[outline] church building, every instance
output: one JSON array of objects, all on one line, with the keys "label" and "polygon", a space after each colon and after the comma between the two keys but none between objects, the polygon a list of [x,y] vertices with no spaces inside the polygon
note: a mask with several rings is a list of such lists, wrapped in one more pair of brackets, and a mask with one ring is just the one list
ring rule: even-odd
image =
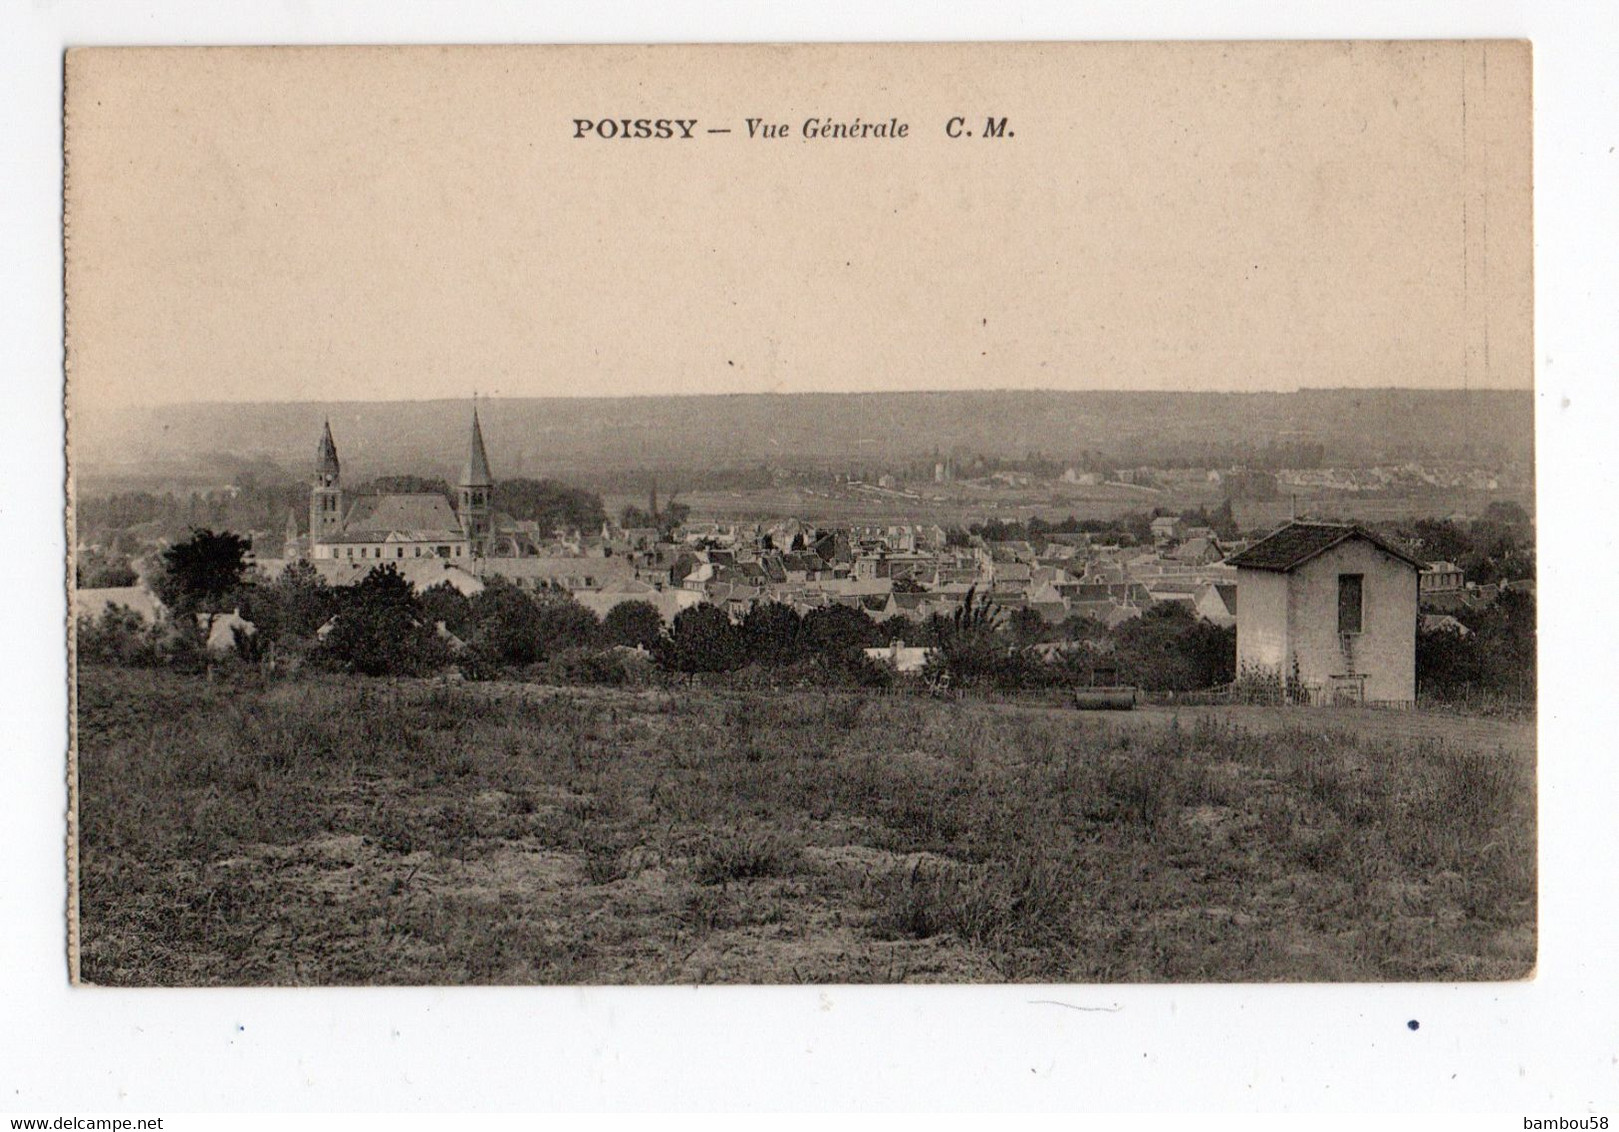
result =
[{"label": "church building", "polygon": [[328,420],[318,445],[310,498],[310,557],[317,560],[340,560],[357,563],[406,560],[432,557],[464,561],[494,554],[493,482],[477,413],[474,408],[467,457],[457,488],[457,505],[438,493],[408,493],[363,495],[346,502],[341,482],[341,466]]}]

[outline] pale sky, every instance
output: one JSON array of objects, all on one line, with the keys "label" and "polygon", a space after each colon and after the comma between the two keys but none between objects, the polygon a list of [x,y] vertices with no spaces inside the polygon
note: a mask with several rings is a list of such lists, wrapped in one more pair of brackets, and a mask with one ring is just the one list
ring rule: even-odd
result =
[{"label": "pale sky", "polygon": [[[68,301],[70,392],[75,409],[194,400],[381,400],[456,397],[1012,388],[1246,390],[1330,386],[1529,388],[1532,368],[1528,45],[1492,44],[1007,45],[998,47],[125,50],[72,52],[68,64]],[[909,123],[906,140],[748,140],[743,121],[857,117]],[[573,118],[697,118],[695,141],[575,140]],[[986,116],[1007,117],[1009,137],[948,139],[944,125],[958,113],[977,135]]]}]

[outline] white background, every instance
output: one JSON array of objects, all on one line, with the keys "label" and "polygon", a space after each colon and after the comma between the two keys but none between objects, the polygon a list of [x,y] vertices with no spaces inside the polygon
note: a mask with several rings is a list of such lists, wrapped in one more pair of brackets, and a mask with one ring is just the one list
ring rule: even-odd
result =
[{"label": "white background", "polygon": [[[11,3],[0,20],[0,378],[7,393],[0,429],[0,536],[7,551],[0,601],[0,1113],[214,1110],[945,1107],[1121,1109],[1488,1109],[1542,1116],[1619,1109],[1619,855],[1616,850],[1616,519],[1614,373],[1619,355],[1619,81],[1619,21],[1606,3],[1359,3],[1297,13],[1294,3],[1082,5],[1046,3],[916,5],[586,4],[567,12],[499,3]],[[1541,616],[1541,963],[1533,983],[1482,986],[1196,987],[159,991],[69,990],[63,948],[65,687],[61,416],[60,51],[69,44],[1196,38],[1450,38],[1468,35],[1533,38],[1536,81],[1537,415]]]}]

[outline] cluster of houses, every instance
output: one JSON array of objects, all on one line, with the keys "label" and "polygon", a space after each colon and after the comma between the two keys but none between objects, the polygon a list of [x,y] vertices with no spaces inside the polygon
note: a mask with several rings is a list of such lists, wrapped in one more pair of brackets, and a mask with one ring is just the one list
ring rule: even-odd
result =
[{"label": "cluster of houses", "polygon": [[1187,527],[1175,518],[1155,522],[1152,547],[1125,547],[1093,541],[1085,534],[1055,535],[1041,543],[971,539],[969,545],[951,545],[944,529],[930,523],[821,528],[791,517],[764,523],[689,523],[677,529],[625,528],[609,523],[594,532],[545,531],[500,512],[478,416],[473,410],[464,466],[452,499],[432,493],[345,495],[336,441],[328,423],[317,441],[306,526],[291,514],[277,554],[256,553],[255,569],[261,578],[275,578],[292,561],[306,561],[329,585],[350,585],[386,562],[420,590],[444,583],[472,596],[494,575],[527,588],[563,589],[600,616],[626,601],[648,601],[669,622],[684,608],[707,601],[740,616],[760,601],[784,602],[802,613],[837,603],[859,609],[876,620],[950,615],[972,591],[1009,610],[1028,609],[1052,625],[1079,614],[1114,626],[1161,602],[1177,602],[1218,625],[1233,625],[1236,617],[1236,572],[1221,561],[1229,551],[1208,528]]},{"label": "cluster of houses", "polygon": [[1401,464],[1360,467],[1340,467],[1284,469],[1275,474],[1277,482],[1284,490],[1309,489],[1348,493],[1375,492],[1424,487],[1478,491],[1496,491],[1501,487],[1499,474],[1487,468],[1467,466],[1431,465],[1409,462]]},{"label": "cluster of houses", "polygon": [[721,606],[740,618],[757,602],[783,602],[801,613],[831,605],[848,605],[879,621],[953,614],[971,591],[1009,611],[1028,609],[1053,626],[1073,616],[1089,617],[1113,627],[1162,602],[1175,602],[1219,626],[1236,624],[1236,570],[1222,561],[1230,549],[1205,528],[1190,528],[1151,547],[1126,547],[1094,541],[1085,534],[1057,534],[1038,542],[971,540],[969,545],[948,545],[945,531],[934,525],[900,524],[877,527],[818,527],[790,518],[768,523],[695,523],[665,533],[612,526],[589,535],[571,534],[537,542],[530,553],[512,556],[418,554],[409,542],[373,542],[391,552],[378,558],[309,554],[293,543],[281,557],[257,556],[254,569],[265,579],[276,577],[291,561],[306,560],[329,585],[351,584],[385,561],[420,590],[446,582],[469,596],[483,589],[486,579],[498,575],[523,587],[563,589],[601,616],[623,601],[648,601],[669,621],[682,609],[704,602]]},{"label": "cluster of houses", "polygon": [[[1221,541],[1213,530],[1167,516],[1152,520],[1152,546],[1123,546],[1082,533],[1048,535],[1039,541],[952,539],[936,524],[822,527],[789,517],[769,522],[689,523],[677,528],[623,528],[609,523],[589,534],[542,531],[499,512],[476,410],[456,500],[429,494],[344,496],[336,445],[328,425],[318,442],[306,530],[291,516],[278,556],[257,555],[254,569],[271,580],[293,561],[305,561],[330,585],[352,585],[382,563],[393,566],[419,591],[447,583],[470,597],[498,575],[526,588],[563,589],[600,617],[625,601],[647,602],[669,623],[682,609],[708,602],[741,617],[759,602],[783,602],[803,614],[836,604],[858,609],[877,622],[950,617],[972,593],[1008,611],[1028,610],[1052,626],[1080,616],[1113,628],[1161,604],[1175,603],[1214,625],[1237,628],[1239,679],[1261,673],[1311,696],[1331,700],[1408,702],[1415,697],[1414,649],[1420,609],[1441,630],[1459,608],[1494,599],[1449,563],[1424,563],[1384,539],[1355,526],[1295,521],[1251,545]],[[79,615],[113,602],[160,615],[148,591],[80,591]],[[891,660],[901,668],[921,661],[896,645]]]}]

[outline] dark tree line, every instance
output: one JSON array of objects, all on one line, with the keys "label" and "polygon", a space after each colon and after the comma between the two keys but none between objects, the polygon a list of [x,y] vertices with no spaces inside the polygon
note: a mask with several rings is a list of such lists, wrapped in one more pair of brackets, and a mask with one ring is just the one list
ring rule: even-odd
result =
[{"label": "dark tree line", "polygon": [[1511,502],[1496,502],[1489,505],[1481,517],[1470,522],[1423,519],[1388,526],[1388,533],[1415,549],[1417,556],[1428,561],[1448,561],[1460,566],[1469,582],[1486,585],[1507,581],[1527,580],[1535,577],[1535,553],[1533,529],[1523,507]]},{"label": "dark tree line", "polygon": [[1441,700],[1463,698],[1480,694],[1527,702],[1535,697],[1537,685],[1536,603],[1533,594],[1507,590],[1490,606],[1479,610],[1464,610],[1453,615],[1466,632],[1448,628],[1418,632],[1416,662],[1419,694]]},{"label": "dark tree line", "polygon": [[[972,594],[950,618],[935,614],[924,623],[918,641],[935,649],[927,664],[930,678],[948,675],[952,686],[1013,690],[1098,683],[1123,683],[1154,691],[1193,691],[1225,685],[1235,679],[1235,629],[1217,627],[1194,616],[1183,604],[1167,603],[1149,608],[1141,617],[1125,621],[1114,628],[1084,617],[1070,617],[1060,625],[1050,626],[1031,610],[1006,611],[974,600]],[[1044,642],[1063,645],[1049,661],[1031,646]]]},{"label": "dark tree line", "polygon": [[81,628],[81,656],[88,661],[135,664],[189,662],[197,655],[194,615],[236,610],[255,627],[252,655],[298,656],[319,667],[371,675],[420,675],[455,665],[472,676],[487,676],[549,664],[562,666],[551,674],[566,679],[622,680],[624,659],[614,648],[631,648],[665,671],[687,675],[730,673],[747,668],[803,681],[882,682],[891,677],[862,651],[899,641],[936,650],[932,663],[961,686],[1032,687],[1078,682],[1077,668],[1044,662],[1031,646],[1053,639],[1084,643],[1130,681],[1154,689],[1199,689],[1230,680],[1234,659],[1233,634],[1198,621],[1180,606],[1163,606],[1114,630],[1079,617],[1051,627],[1030,609],[1005,611],[972,592],[954,615],[878,623],[860,609],[838,603],[801,613],[782,602],[757,602],[740,620],[708,602],[682,610],[667,627],[655,606],[643,601],[622,602],[601,619],[562,590],[528,591],[497,575],[470,597],[444,581],[418,594],[390,563],[377,567],[352,587],[328,587],[310,562],[292,562],[272,581],[249,583],[245,540],[231,533],[199,530],[163,555],[158,593],[176,616],[167,630],[139,630],[127,611],[114,610]]}]

